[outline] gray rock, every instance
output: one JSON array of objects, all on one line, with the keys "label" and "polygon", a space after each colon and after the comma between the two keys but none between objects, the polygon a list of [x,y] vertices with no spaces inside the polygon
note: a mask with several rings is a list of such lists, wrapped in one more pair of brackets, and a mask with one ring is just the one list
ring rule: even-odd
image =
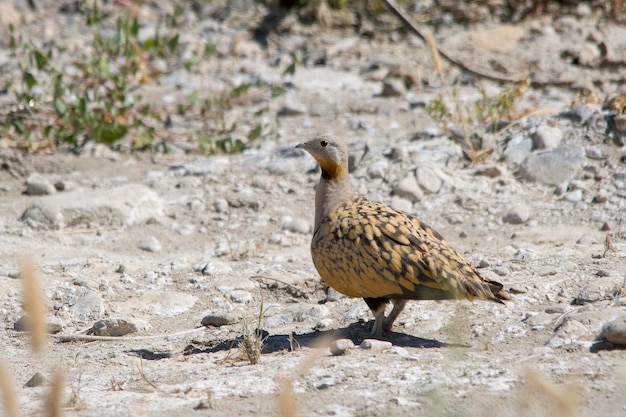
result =
[{"label": "gray rock", "polygon": [[305,306],[300,306],[290,311],[293,317],[293,322],[318,321],[328,316],[330,312],[326,306],[322,305],[303,305]]},{"label": "gray rock", "polygon": [[397,210],[403,211],[409,213],[412,211],[413,207],[413,203],[410,201],[402,197],[397,196],[393,196],[391,199],[390,204],[391,207]]},{"label": "gray rock", "polygon": [[422,191],[419,186],[416,178],[414,174],[409,174],[402,179],[395,183],[392,189],[393,195],[407,199],[414,203],[422,200],[424,196]]},{"label": "gray rock", "polygon": [[613,275],[609,276],[604,276],[591,279],[589,283],[582,288],[574,301],[574,304],[582,304],[613,299],[622,290],[624,281],[622,277]]},{"label": "gray rock", "polygon": [[230,292],[230,298],[233,302],[238,303],[244,304],[250,302],[253,298],[251,293],[247,291],[243,290],[234,290]]},{"label": "gray rock", "polygon": [[[51,334],[55,334],[59,333],[63,330],[63,326],[61,322],[57,319],[53,317],[46,317],[46,323],[47,333]],[[30,319],[27,315],[23,315],[14,323],[13,328],[16,331],[28,331]]]},{"label": "gray rock", "polygon": [[364,339],[360,345],[360,348],[364,349],[381,350],[388,349],[392,347],[392,343],[388,341],[384,341],[375,339]]},{"label": "gray rock", "polygon": [[32,173],[28,178],[26,182],[26,194],[34,196],[43,195],[47,195],[54,194],[56,191],[55,187],[43,176],[37,173]]},{"label": "gray rock", "polygon": [[226,325],[234,324],[238,321],[236,317],[230,314],[224,313],[209,313],[202,318],[201,325],[206,326],[220,327]]},{"label": "gray rock", "polygon": [[563,197],[563,200],[574,203],[582,201],[583,197],[583,190],[581,189],[576,189],[566,193]]},{"label": "gray rock", "polygon": [[605,324],[602,328],[602,336],[611,343],[622,345],[626,345],[626,314],[613,320]]},{"label": "gray rock", "polygon": [[368,174],[370,178],[383,178],[385,175],[388,169],[388,163],[387,161],[383,159],[374,163],[368,167]]},{"label": "gray rock", "polygon": [[432,168],[427,166],[416,168],[415,175],[418,183],[425,191],[429,193],[434,194],[438,193],[441,188],[443,184],[442,180]]},{"label": "gray rock", "polygon": [[138,242],[138,247],[143,250],[149,252],[154,252],[154,253],[162,251],[162,246],[156,237],[152,236],[146,236],[148,237],[141,238]]},{"label": "gray rock", "polygon": [[566,110],[560,113],[559,117],[565,118],[581,124],[585,124],[594,113],[595,111],[589,106],[585,104],[582,104]]},{"label": "gray rock", "polygon": [[581,169],[585,159],[584,149],[576,145],[568,144],[557,147],[551,150],[531,154],[524,162],[520,168],[519,173],[521,177],[529,181],[540,182],[547,185],[558,185],[571,180],[574,175]]},{"label": "gray rock", "polygon": [[301,218],[296,218],[286,223],[283,227],[283,230],[286,230],[292,232],[304,234],[309,234],[310,230],[310,224],[309,220]]},{"label": "gray rock", "polygon": [[310,68],[304,67],[299,67],[292,78],[292,82],[298,89],[311,91],[317,94],[322,90],[327,90],[335,92],[344,91],[361,91],[365,86],[365,82],[358,74],[332,69],[328,67],[314,67]]},{"label": "gray rock", "polygon": [[105,312],[105,306],[101,295],[93,291],[88,291],[71,306],[70,310],[78,320],[84,321],[96,319],[97,320],[103,316]]},{"label": "gray rock", "polygon": [[63,214],[58,209],[58,208],[51,205],[36,203],[30,206],[24,211],[19,220],[25,223],[30,227],[36,229],[43,229],[47,230],[54,229],[59,229],[65,225],[65,220]]},{"label": "gray rock", "polygon": [[108,318],[96,321],[88,332],[88,334],[93,334],[99,336],[108,336],[119,337],[124,335],[138,332],[148,330],[152,328],[145,320],[134,318]]},{"label": "gray rock", "polygon": [[305,105],[300,102],[296,100],[287,100],[277,113],[279,117],[280,116],[296,116],[308,113]]},{"label": "gray rock", "polygon": [[332,342],[330,347],[330,351],[333,356],[337,356],[344,355],[349,350],[355,347],[354,343],[349,339],[339,339]]},{"label": "gray rock", "polygon": [[47,227],[51,225],[58,227],[75,227],[83,225],[93,227],[98,225],[115,227],[132,225],[151,218],[163,216],[163,203],[156,193],[145,186],[134,184],[107,190],[75,191],[51,195],[42,197],[22,214],[20,219],[33,227]]},{"label": "gray rock", "polygon": [[215,275],[229,274],[233,271],[231,266],[227,263],[222,261],[216,260],[211,260],[213,261],[198,263],[194,268],[194,272],[200,272],[204,275],[210,276]]},{"label": "gray rock", "polygon": [[394,78],[388,78],[383,81],[383,86],[380,95],[384,97],[394,97],[403,96],[406,92],[406,87],[402,79]]},{"label": "gray rock", "polygon": [[534,133],[532,134],[533,144],[536,149],[543,150],[547,150],[555,148],[560,145],[563,139],[563,132],[558,127],[554,127],[546,125],[542,125],[537,127]]},{"label": "gray rock", "polygon": [[522,224],[527,222],[530,216],[530,207],[524,204],[520,203],[509,208],[507,212],[503,217],[503,222],[511,224]]},{"label": "gray rock", "polygon": [[201,176],[206,175],[218,175],[223,173],[230,164],[230,160],[228,158],[219,156],[207,157],[200,158],[190,163],[178,163],[170,165],[170,169],[180,171],[186,175],[197,175]]},{"label": "gray rock", "polygon": [[213,206],[216,212],[219,213],[224,213],[228,212],[229,206],[228,202],[226,199],[222,198],[218,198],[213,201]]},{"label": "gray rock", "polygon": [[35,387],[44,386],[48,381],[46,377],[41,373],[40,372],[36,372],[24,385],[25,388],[31,388]]},{"label": "gray rock", "polygon": [[515,137],[509,141],[503,155],[508,164],[513,165],[517,165],[522,164],[525,159],[531,154],[533,145],[532,139],[524,137],[520,135]]}]

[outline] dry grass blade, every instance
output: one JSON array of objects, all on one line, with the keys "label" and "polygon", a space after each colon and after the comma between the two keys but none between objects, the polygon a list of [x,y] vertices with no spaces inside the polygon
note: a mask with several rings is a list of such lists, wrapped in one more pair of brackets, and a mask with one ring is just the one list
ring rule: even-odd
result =
[{"label": "dry grass blade", "polygon": [[14,388],[14,383],[4,361],[0,361],[0,389],[2,396],[5,410],[7,417],[22,417],[17,401],[17,397]]},{"label": "dry grass blade", "polygon": [[49,417],[59,417],[63,416],[63,397],[64,375],[62,369],[56,369],[53,374],[53,377],[51,383],[51,389],[46,405],[46,415]]},{"label": "dry grass blade", "polygon": [[321,337],[315,342],[312,353],[306,358],[303,364],[298,367],[298,372],[294,377],[286,378],[280,381],[279,386],[279,395],[278,397],[279,413],[281,417],[296,417],[298,414],[298,402],[295,394],[293,390],[293,381],[297,378],[301,377],[310,370],[323,354],[323,349],[328,347],[331,341],[330,337]]},{"label": "dry grass blade", "polygon": [[441,62],[438,50],[435,42],[430,31],[426,33],[426,39],[433,61],[433,65],[440,77],[443,79],[443,75]]},{"label": "dry grass blade", "polygon": [[23,306],[25,311],[28,316],[28,328],[31,338],[32,348],[34,352],[41,352],[45,347],[46,341],[45,304],[41,289],[34,265],[31,259],[25,259],[22,263],[21,271],[20,275],[23,283]]}]

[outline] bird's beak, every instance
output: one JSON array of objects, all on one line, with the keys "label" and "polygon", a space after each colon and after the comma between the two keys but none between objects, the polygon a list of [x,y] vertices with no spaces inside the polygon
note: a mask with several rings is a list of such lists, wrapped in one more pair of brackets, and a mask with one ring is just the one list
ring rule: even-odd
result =
[{"label": "bird's beak", "polygon": [[294,147],[297,149],[304,149],[306,148],[306,144],[304,143],[299,143]]}]

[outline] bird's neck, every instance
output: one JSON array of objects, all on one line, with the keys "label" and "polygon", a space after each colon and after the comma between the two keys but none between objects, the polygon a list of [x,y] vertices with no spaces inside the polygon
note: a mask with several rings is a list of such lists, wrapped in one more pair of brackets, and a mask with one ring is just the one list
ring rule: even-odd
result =
[{"label": "bird's neck", "polygon": [[315,231],[326,216],[334,209],[343,203],[352,199],[357,194],[346,175],[336,178],[328,177],[323,171],[317,188],[315,202]]}]

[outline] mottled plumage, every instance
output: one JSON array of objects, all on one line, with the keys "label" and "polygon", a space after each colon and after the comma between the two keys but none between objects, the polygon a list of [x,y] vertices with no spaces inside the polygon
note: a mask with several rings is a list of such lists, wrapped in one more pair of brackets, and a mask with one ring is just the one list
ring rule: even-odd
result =
[{"label": "mottled plumage", "polygon": [[[436,231],[409,214],[369,200],[357,193],[350,184],[348,176],[348,152],[346,146],[339,138],[332,136],[322,136],[297,146],[311,154],[321,166],[322,173],[316,194],[315,225],[311,248],[313,262],[322,279],[331,287],[348,296],[364,298],[376,318],[372,333],[379,338],[384,330],[390,330],[395,320],[408,300],[479,299],[500,302],[510,299],[500,283],[486,279]],[[391,300],[395,307],[385,319],[385,306]]]}]

